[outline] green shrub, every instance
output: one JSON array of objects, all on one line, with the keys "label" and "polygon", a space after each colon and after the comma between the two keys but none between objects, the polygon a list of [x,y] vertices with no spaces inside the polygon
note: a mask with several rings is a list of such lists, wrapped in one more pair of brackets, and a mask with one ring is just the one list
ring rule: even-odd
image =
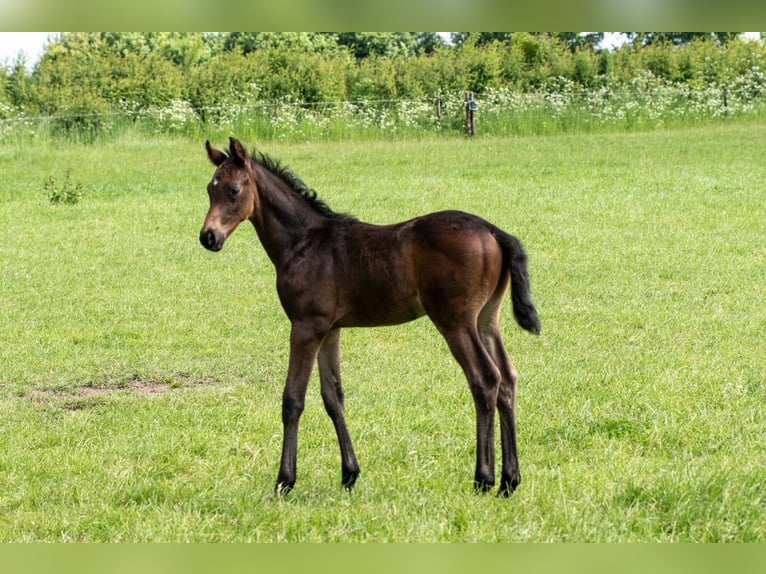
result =
[{"label": "green shrub", "polygon": [[627,44],[613,51],[601,51],[585,46],[571,48],[556,35],[514,33],[509,40],[480,43],[475,35],[455,47],[443,46],[429,52],[385,51],[357,59],[349,48],[328,49],[334,39],[326,35],[294,37],[295,42],[320,42],[324,49],[299,49],[277,35],[244,35],[231,45],[204,40],[203,36],[159,33],[73,33],[50,45],[31,74],[22,66],[0,67],[0,135],[17,139],[59,137],[86,143],[115,137],[129,130],[144,134],[168,133],[195,137],[213,131],[244,130],[260,138],[297,139],[403,134],[437,127],[433,103],[441,95],[444,115],[438,125],[440,133],[464,131],[464,91],[473,91],[481,106],[477,118],[478,134],[539,133],[600,129],[648,129],[748,115],[761,116],[766,98],[766,45],[737,39],[719,45],[712,38],[679,45],[660,42],[645,46]]}]

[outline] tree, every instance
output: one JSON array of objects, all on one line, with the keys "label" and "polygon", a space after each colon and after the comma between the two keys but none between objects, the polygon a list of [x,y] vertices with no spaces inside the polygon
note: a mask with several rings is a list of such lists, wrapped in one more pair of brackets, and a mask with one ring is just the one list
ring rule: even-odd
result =
[{"label": "tree", "polygon": [[422,54],[433,54],[438,48],[446,47],[446,41],[442,36],[435,32],[418,32],[416,35],[416,44],[415,51],[417,55]]},{"label": "tree", "polygon": [[7,97],[7,101],[14,107],[23,107],[28,102],[31,86],[31,77],[27,69],[26,58],[22,52],[17,58],[12,67],[6,71],[4,67],[0,67],[0,103]]},{"label": "tree", "polygon": [[[557,39],[564,43],[570,51],[574,52],[578,49],[589,49],[594,50],[603,39],[605,34],[601,32],[589,32],[585,33],[577,32],[531,32],[530,36],[547,37]],[[475,46],[483,46],[495,42],[507,44],[512,42],[513,33],[507,32],[455,32],[451,34],[451,38],[454,45],[461,46],[468,42],[472,42]]]},{"label": "tree", "polygon": [[714,40],[719,44],[724,45],[728,43],[739,35],[739,32],[625,32],[625,33],[634,46],[646,46],[654,44],[669,43],[677,46],[690,43],[695,40]]},{"label": "tree", "polygon": [[417,34],[409,32],[343,32],[338,35],[338,44],[348,47],[357,59],[361,59],[373,56],[386,57],[410,56],[416,54],[418,43]]},{"label": "tree", "polygon": [[493,42],[508,43],[511,41],[512,33],[508,32],[453,32],[451,35],[451,40],[455,46],[461,46],[467,42],[471,42],[478,46],[489,44]]},{"label": "tree", "polygon": [[233,32],[224,35],[223,46],[224,51],[236,51],[245,54],[261,50],[283,49],[314,53],[332,53],[338,51],[338,36],[333,33],[311,32]]},{"label": "tree", "polygon": [[565,43],[568,49],[572,52],[583,49],[594,51],[603,40],[605,35],[603,32],[589,32],[585,33],[575,32],[557,32],[550,34],[554,37]]},{"label": "tree", "polygon": [[187,67],[208,60],[211,55],[211,45],[203,32],[87,32],[85,33],[63,33],[49,43],[45,52],[45,56],[59,57],[84,52],[106,56],[115,55],[124,58],[130,55],[142,56],[157,55],[181,67]]}]

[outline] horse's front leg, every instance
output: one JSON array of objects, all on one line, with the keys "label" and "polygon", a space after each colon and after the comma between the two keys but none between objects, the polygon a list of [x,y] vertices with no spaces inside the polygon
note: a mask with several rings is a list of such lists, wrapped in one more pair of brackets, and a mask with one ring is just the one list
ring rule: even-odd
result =
[{"label": "horse's front leg", "polygon": [[306,390],[320,346],[325,334],[313,327],[298,323],[293,323],[291,331],[290,344],[290,354],[288,372],[282,400],[283,443],[280,468],[275,488],[276,494],[284,494],[290,491],[296,482],[297,450],[297,443],[299,420],[304,408]]},{"label": "horse's front leg", "polygon": [[331,330],[324,340],[319,351],[318,361],[321,384],[321,392],[325,408],[333,423],[335,428],[341,451],[342,483],[348,490],[352,489],[360,472],[345,418],[344,399],[344,394],[341,382],[339,354],[340,350],[340,329]]}]

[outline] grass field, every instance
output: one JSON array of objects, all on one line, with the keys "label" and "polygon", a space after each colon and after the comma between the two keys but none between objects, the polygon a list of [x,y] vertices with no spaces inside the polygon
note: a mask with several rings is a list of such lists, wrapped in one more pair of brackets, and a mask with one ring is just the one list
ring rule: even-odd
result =
[{"label": "grass field", "polygon": [[[399,327],[343,331],[342,348],[347,414],[363,474],[352,494],[340,488],[340,461],[334,433],[313,380],[302,420],[296,489],[284,500],[272,496],[281,442],[280,406],[289,328],[275,295],[273,270],[250,226],[243,226],[217,255],[204,251],[196,238],[207,208],[206,185],[212,173],[200,141],[124,139],[104,146],[20,147],[0,144],[0,224],[0,541],[766,541],[766,253],[765,124],[754,124],[647,133],[270,145],[265,151],[291,165],[333,208],[382,224],[446,207],[477,213],[521,238],[529,252],[533,294],[544,327],[541,338],[530,337],[515,324],[508,304],[502,321],[506,344],[520,372],[519,431],[523,484],[509,500],[473,495],[474,413],[467,384],[440,337],[426,319]],[[70,167],[73,180],[82,184],[83,198],[75,205],[50,205],[43,188],[49,176],[62,183]]]}]

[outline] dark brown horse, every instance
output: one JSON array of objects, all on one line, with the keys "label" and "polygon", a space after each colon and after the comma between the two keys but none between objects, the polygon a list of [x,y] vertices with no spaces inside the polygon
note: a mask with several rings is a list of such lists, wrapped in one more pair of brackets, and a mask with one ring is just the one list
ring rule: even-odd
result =
[{"label": "dark brown horse", "polygon": [[341,452],[342,484],[352,489],[360,471],[346,424],[339,363],[340,328],[400,324],[428,314],[465,373],[474,400],[477,420],[476,466],[474,484],[477,491],[488,491],[494,484],[494,410],[499,411],[502,451],[500,494],[508,496],[521,482],[517,450],[516,425],[516,393],[518,374],[504,347],[498,321],[504,297],[510,283],[514,314],[521,327],[537,335],[541,325],[531,300],[526,257],[520,241],[479,217],[456,211],[434,213],[393,225],[376,226],[334,212],[291,172],[263,154],[248,155],[240,142],[231,137],[228,155],[206,143],[208,157],[217,169],[207,188],[211,204],[199,237],[203,247],[217,252],[241,222],[250,220],[276,270],[278,295],[291,324],[289,368],[281,406],[284,430],[281,464],[276,484],[277,494],[289,491],[295,484],[298,428],[308,382],[314,365],[318,361],[323,403],[336,429]]}]

